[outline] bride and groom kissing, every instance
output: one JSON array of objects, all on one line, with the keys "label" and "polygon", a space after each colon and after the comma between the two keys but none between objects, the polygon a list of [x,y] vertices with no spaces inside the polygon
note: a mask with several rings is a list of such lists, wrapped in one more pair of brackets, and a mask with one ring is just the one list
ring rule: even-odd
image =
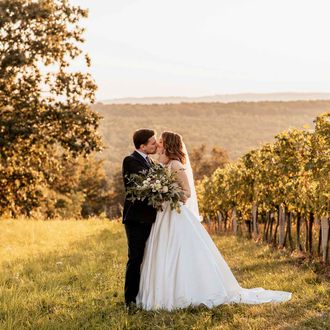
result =
[{"label": "bride and groom kissing", "polygon": [[257,304],[271,302],[283,302],[291,299],[291,292],[268,290],[261,288],[244,289],[240,286],[229,267],[208,233],[200,221],[196,194],[192,171],[187,150],[181,136],[173,132],[163,132],[157,142],[154,130],[148,129],[138,129],[133,136],[135,151],[123,160],[123,173],[126,191],[130,183],[128,176],[148,171],[154,164],[149,155],[158,155],[158,162],[164,165],[175,177],[183,192],[180,204],[180,212],[171,208],[169,203],[164,203],[162,210],[158,210],[148,203],[148,199],[131,201],[127,196],[124,205],[123,216],[128,246],[128,259],[125,277],[125,304],[129,310],[133,310],[137,307],[146,310],[156,310],[161,309],[171,311],[178,308],[185,308],[191,306],[206,306],[210,308],[224,304],[235,303]]}]

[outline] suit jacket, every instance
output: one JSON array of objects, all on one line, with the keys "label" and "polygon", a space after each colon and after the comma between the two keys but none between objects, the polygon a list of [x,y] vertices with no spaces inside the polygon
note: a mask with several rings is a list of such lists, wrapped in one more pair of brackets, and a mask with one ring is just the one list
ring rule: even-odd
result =
[{"label": "suit jacket", "polygon": [[[148,204],[148,200],[131,202],[125,198],[123,213],[123,223],[127,224],[132,223],[153,223],[156,218],[157,210]],[[134,151],[131,155],[127,156],[123,161],[122,171],[125,188],[128,186],[127,178],[125,176],[130,174],[137,173],[136,174],[144,170],[148,170],[150,166],[148,163],[138,152]]]}]

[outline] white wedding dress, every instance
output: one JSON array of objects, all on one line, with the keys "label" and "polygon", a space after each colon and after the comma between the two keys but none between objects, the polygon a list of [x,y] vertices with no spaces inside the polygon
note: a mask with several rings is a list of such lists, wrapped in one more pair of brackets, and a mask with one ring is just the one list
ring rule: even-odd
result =
[{"label": "white wedding dress", "polygon": [[181,205],[181,214],[171,209],[167,203],[164,210],[158,213],[146,245],[143,262],[141,268],[141,274],[139,292],[136,298],[137,305],[146,310],[166,309],[170,311],[174,309],[203,304],[210,308],[221,304],[236,303],[256,304],[272,302],[283,302],[291,299],[291,292],[267,290],[260,288],[245,289],[241,288],[227,264],[206,230],[200,222],[199,215],[186,205]]}]

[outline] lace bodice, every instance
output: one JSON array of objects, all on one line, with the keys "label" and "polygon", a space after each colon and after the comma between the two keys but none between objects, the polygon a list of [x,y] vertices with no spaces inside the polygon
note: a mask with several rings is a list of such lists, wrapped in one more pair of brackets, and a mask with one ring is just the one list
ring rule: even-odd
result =
[{"label": "lace bodice", "polygon": [[184,192],[185,197],[188,198],[191,196],[191,190],[189,184],[188,178],[185,172],[185,168],[183,164],[180,161],[176,160],[171,160],[166,166],[169,168],[171,172],[175,173],[176,176],[181,187]]}]

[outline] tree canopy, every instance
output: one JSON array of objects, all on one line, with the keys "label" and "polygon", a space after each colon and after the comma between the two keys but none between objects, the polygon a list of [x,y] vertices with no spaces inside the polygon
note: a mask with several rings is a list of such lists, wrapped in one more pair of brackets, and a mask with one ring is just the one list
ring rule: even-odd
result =
[{"label": "tree canopy", "polygon": [[59,154],[63,157],[86,155],[101,149],[101,140],[97,132],[100,116],[91,110],[90,104],[94,102],[96,87],[94,80],[88,72],[75,72],[70,67],[73,61],[84,60],[87,68],[90,64],[90,58],[80,50],[80,44],[84,42],[83,36],[84,30],[80,25],[81,19],[87,17],[88,12],[80,7],[71,5],[68,0],[1,0],[0,5],[0,124],[0,193],[1,197],[0,214],[9,209],[14,215],[19,212],[28,213],[39,204],[42,186],[52,181],[54,168],[60,164],[54,156]]}]

